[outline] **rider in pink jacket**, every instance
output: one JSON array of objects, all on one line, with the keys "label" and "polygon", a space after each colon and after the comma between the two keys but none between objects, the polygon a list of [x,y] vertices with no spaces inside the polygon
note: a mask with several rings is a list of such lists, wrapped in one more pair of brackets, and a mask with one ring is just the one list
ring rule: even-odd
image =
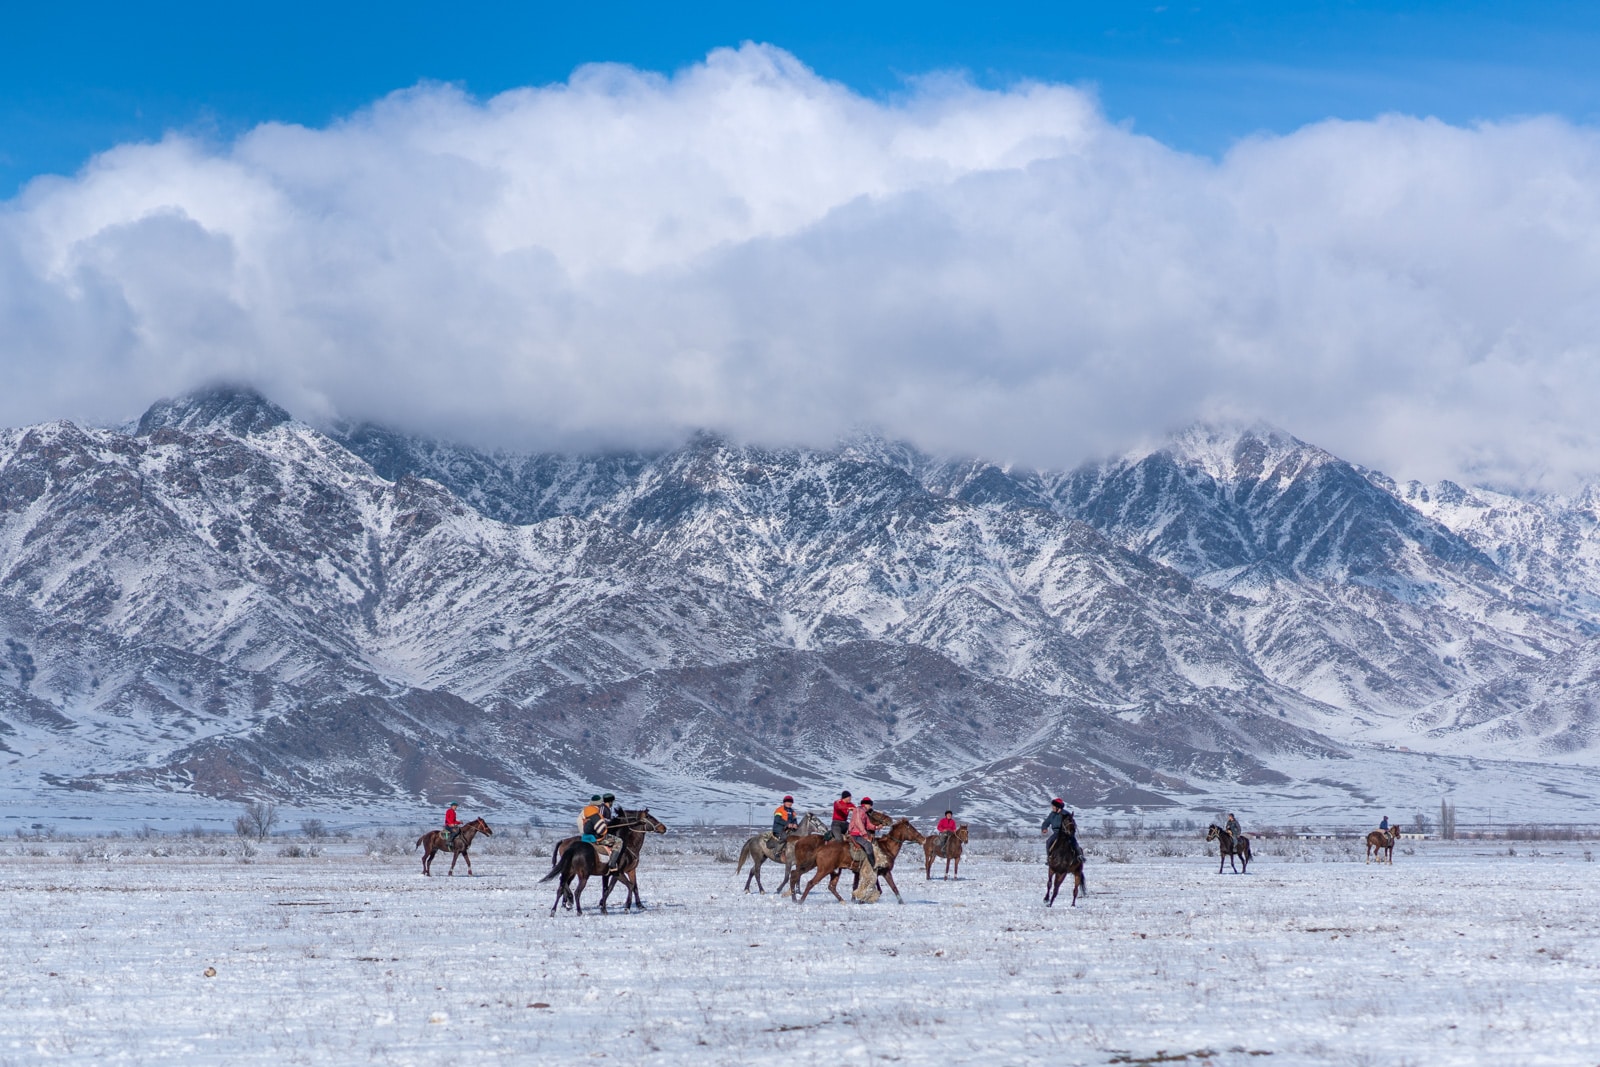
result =
[{"label": "rider in pink jacket", "polygon": [[865,851],[871,864],[876,867],[875,850],[872,843],[872,838],[876,828],[868,818],[874,806],[870,797],[863,797],[850,816],[848,832],[852,842],[860,845]]}]

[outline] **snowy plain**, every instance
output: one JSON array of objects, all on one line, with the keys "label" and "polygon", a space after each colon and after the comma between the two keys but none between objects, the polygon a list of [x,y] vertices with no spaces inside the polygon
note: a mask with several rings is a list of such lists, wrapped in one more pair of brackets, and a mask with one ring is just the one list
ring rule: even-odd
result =
[{"label": "snowy plain", "polygon": [[673,834],[651,840],[640,872],[647,912],[549,916],[553,888],[539,884],[553,834],[505,831],[473,848],[477,876],[423,878],[408,833],[311,844],[165,836],[6,843],[0,855],[0,920],[7,930],[0,998],[0,1063],[705,1063],[795,1062],[931,1064],[1600,1064],[1600,879],[1590,843],[1402,842],[1392,866],[1365,865],[1357,841],[1261,840],[1249,876],[1221,875],[1198,837],[1129,840],[1086,837],[1090,896],[1043,908],[1040,845],[1028,839],[974,840],[958,881],[924,880],[919,857],[896,870],[906,904],[839,905],[820,888],[806,905],[741,891],[733,835]]}]

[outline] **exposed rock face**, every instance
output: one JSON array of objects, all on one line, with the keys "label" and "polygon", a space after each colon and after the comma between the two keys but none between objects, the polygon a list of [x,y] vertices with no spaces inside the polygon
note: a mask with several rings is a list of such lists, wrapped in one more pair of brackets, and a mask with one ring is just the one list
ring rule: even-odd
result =
[{"label": "exposed rock face", "polygon": [[1352,740],[1581,760],[1595,753],[1591,632],[1600,618],[1600,541],[1590,502],[1510,502],[1451,487],[1398,486],[1272,429],[1194,429],[1158,450],[1057,474],[939,461],[869,437],[827,451],[745,448],[705,434],[665,454],[505,455],[419,440],[369,425],[318,432],[250,391],[219,388],[155,405],[129,434],[56,423],[0,433],[0,758],[72,788],[178,788],[220,796],[557,798],[602,782],[623,789],[742,797],[748,791],[861,785],[916,809],[1010,809],[1063,793],[1075,804],[1156,808],[1220,786],[1280,786],[1289,780],[1274,762],[1346,760]]}]

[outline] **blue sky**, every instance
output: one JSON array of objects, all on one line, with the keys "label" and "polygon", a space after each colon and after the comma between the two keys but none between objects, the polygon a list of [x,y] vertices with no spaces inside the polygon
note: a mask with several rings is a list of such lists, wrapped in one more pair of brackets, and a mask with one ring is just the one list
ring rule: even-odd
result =
[{"label": "blue sky", "polygon": [[986,87],[1029,78],[1095,86],[1108,117],[1183,150],[1216,155],[1238,138],[1260,131],[1284,133],[1325,117],[1364,119],[1388,112],[1437,116],[1455,124],[1548,112],[1590,125],[1600,121],[1600,4],[1549,0],[1501,3],[1248,2],[1239,0],[1164,3],[703,3],[688,5],[619,2],[593,5],[487,2],[308,3],[288,0],[267,4],[59,2],[8,5],[0,38],[0,197],[41,173],[74,173],[90,155],[122,142],[157,139],[168,128],[223,140],[264,119],[320,126],[391,91],[427,79],[458,83],[477,96],[564,80],[581,63],[613,61],[666,72],[696,63],[712,49],[751,40],[779,45],[820,73],[871,96],[895,94],[907,75],[958,68]]},{"label": "blue sky", "polygon": [[1245,3],[977,5],[866,3],[539,6],[499,2],[87,5],[68,1],[9,9],[0,38],[0,426],[63,418],[116,424],[157,398],[220,379],[252,383],[304,418],[359,417],[480,444],[549,448],[661,445],[706,428],[751,441],[826,443],[865,425],[936,451],[1060,467],[1202,420],[1264,420],[1389,474],[1528,488],[1600,481],[1600,77],[1600,3]]}]

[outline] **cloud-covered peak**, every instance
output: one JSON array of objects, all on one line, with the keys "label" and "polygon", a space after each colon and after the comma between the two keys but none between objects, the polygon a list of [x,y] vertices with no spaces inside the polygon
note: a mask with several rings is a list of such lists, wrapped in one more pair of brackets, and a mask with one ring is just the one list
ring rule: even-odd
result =
[{"label": "cloud-covered peak", "polygon": [[699,427],[758,442],[828,444],[864,424],[928,450],[1059,468],[1199,420],[1268,420],[1353,459],[1400,475],[1534,486],[1597,473],[1600,437],[1590,413],[1600,386],[1600,140],[1594,131],[1548,119],[1466,128],[1395,116],[1248,140],[1217,162],[1185,155],[1105,121],[1091,96],[1069,86],[1028,84],[991,92],[951,77],[922,79],[891,100],[865,99],[772,47],[747,44],[668,77],[615,66],[584,67],[565,83],[476,100],[449,86],[418,85],[323,129],[267,124],[221,146],[177,136],[107,152],[70,179],[40,179],[0,211],[0,354],[8,373],[0,420],[13,425],[62,416],[118,422],[151,399],[221,378],[253,383],[308,420],[363,419],[477,444],[570,449],[671,446]]}]

